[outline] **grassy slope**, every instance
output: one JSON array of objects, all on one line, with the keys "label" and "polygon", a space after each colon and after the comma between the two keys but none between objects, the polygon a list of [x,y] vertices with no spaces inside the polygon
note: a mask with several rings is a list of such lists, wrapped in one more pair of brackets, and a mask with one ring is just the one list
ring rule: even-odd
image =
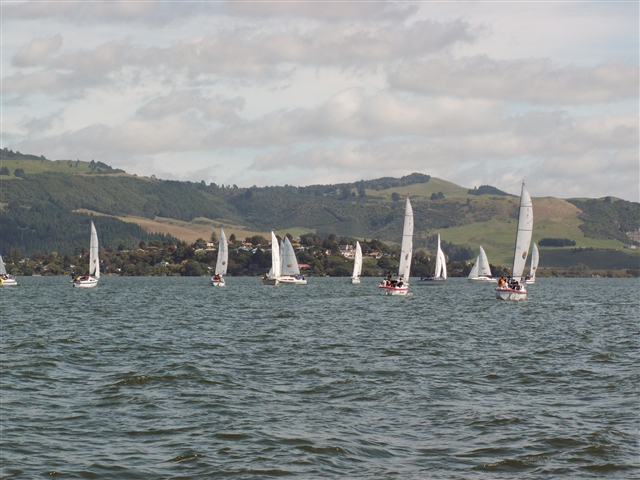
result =
[{"label": "grassy slope", "polygon": [[[150,233],[162,233],[169,234],[181,240],[192,243],[201,238],[208,241],[212,232],[219,234],[219,229],[223,227],[228,238],[233,233],[238,239],[242,239],[255,235],[261,235],[266,236],[271,234],[268,232],[256,232],[223,219],[213,220],[200,217],[196,218],[189,222],[169,218],[157,217],[151,219],[135,216],[118,216],[117,218],[123,221],[137,224]],[[102,215],[101,213],[85,209],[79,209],[74,211],[97,215]]]},{"label": "grassy slope", "polygon": [[[3,179],[14,178],[13,174],[16,168],[22,168],[26,174],[36,174],[46,172],[54,172],[70,174],[90,174],[89,168],[90,162],[79,161],[79,162],[74,161],[60,160],[53,161],[45,159],[43,160],[19,159],[2,159],[0,162],[0,167],[6,166],[10,172],[10,177],[3,176]],[[110,174],[113,175],[128,175],[126,174]]]}]

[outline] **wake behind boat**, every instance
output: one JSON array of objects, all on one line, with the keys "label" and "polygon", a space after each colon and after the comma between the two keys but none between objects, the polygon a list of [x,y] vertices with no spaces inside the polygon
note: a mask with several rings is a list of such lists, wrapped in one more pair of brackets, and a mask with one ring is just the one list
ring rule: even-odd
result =
[{"label": "wake behind boat", "polygon": [[226,282],[223,276],[227,274],[228,256],[228,243],[223,229],[221,227],[220,234],[218,252],[214,274],[210,280],[211,286],[222,287],[226,286]]},{"label": "wake behind boat", "polygon": [[533,218],[533,211],[531,198],[523,182],[522,186],[518,222],[518,227],[514,252],[512,275],[507,281],[501,278],[497,288],[495,290],[497,299],[506,300],[525,300],[527,297],[527,291],[522,276],[532,236]]},{"label": "wake behind boat", "polygon": [[408,196],[406,202],[403,233],[399,269],[397,279],[393,279],[391,275],[384,279],[379,286],[379,292],[383,295],[407,295],[409,287],[409,279],[412,256],[412,242],[414,223],[412,208]]},{"label": "wake behind boat", "polygon": [[17,281],[9,275],[7,274],[6,267],[1,255],[0,256],[0,286],[18,286]]},{"label": "wake behind boat", "polygon": [[76,276],[72,273],[73,280],[72,281],[73,287],[88,288],[92,288],[97,286],[100,276],[100,270],[98,248],[98,236],[93,222],[91,222],[90,241],[89,274],[84,276]]},{"label": "wake behind boat", "polygon": [[436,262],[434,271],[434,275],[429,277],[422,277],[417,283],[417,285],[432,286],[444,286],[447,278],[446,259],[444,254],[441,248],[440,234],[438,234],[437,245]]}]

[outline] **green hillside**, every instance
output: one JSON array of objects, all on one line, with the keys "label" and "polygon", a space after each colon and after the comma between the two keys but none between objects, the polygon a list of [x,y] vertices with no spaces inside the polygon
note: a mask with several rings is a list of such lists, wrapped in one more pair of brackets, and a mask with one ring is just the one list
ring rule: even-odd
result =
[{"label": "green hillside", "polygon": [[[0,174],[0,178],[5,179],[20,179],[22,174],[29,175],[47,172],[55,172],[73,175],[116,174],[125,174],[124,170],[115,169],[101,162],[92,161],[88,162],[77,160],[56,160],[54,161],[47,159],[43,156],[24,154],[4,148],[0,152],[0,169],[4,170]],[[20,172],[16,176],[16,170],[23,170]]]},{"label": "green hillside", "polygon": [[[386,178],[333,185],[287,186],[240,188],[214,184],[168,181],[132,176],[99,162],[53,161],[4,149],[0,154],[0,165],[10,175],[0,175],[1,252],[4,256],[15,246],[26,254],[55,248],[61,253],[72,251],[84,238],[90,212],[102,217],[110,236],[109,245],[119,244],[118,238],[129,244],[150,239],[144,236],[159,232],[193,242],[195,238],[207,238],[209,231],[223,226],[238,236],[266,235],[271,230],[296,236],[311,232],[323,238],[333,233],[343,237],[378,239],[391,243],[399,242],[403,223],[404,198],[408,195],[412,202],[415,220],[414,246],[419,249],[433,250],[435,234],[439,233],[458,257],[465,251],[471,259],[482,244],[494,266],[511,264],[519,199],[490,186],[462,187],[444,180],[417,173],[400,178]],[[616,251],[631,241],[625,233],[640,228],[640,204],[613,198],[566,200],[548,197],[534,197],[534,242],[546,238],[570,239],[578,247],[590,249],[620,268],[636,268],[633,251],[625,257],[605,254],[606,250]],[[563,266],[574,257],[564,254],[570,248],[541,249],[542,265]],[[26,231],[39,232],[26,239]],[[48,230],[42,227],[43,222],[49,224]]]}]

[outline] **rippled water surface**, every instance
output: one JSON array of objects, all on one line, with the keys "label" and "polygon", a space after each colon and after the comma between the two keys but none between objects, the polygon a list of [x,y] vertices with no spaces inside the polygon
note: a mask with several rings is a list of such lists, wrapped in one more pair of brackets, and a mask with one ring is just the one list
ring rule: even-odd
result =
[{"label": "rippled water surface", "polygon": [[361,285],[349,285],[345,279],[312,278],[307,286],[264,287],[257,278],[229,278],[227,288],[210,288],[206,278],[102,278],[97,289],[72,289],[66,277],[19,277],[19,287],[1,289],[1,478],[29,478],[59,474],[59,478],[266,478],[282,476],[348,478],[639,478],[639,281],[623,279],[539,279],[526,302],[500,302],[493,297],[492,287],[452,278],[444,288],[411,286],[411,297],[379,297],[376,279],[365,279]]}]

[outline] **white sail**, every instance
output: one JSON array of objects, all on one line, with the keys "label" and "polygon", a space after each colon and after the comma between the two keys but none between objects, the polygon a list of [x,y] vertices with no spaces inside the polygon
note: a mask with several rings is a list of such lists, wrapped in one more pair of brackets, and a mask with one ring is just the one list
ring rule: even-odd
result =
[{"label": "white sail", "polygon": [[536,243],[533,243],[531,258],[530,276],[534,279],[535,279],[536,271],[538,266],[539,260],[539,252]]},{"label": "white sail", "polygon": [[437,254],[440,258],[441,270],[438,276],[445,279],[447,278],[446,259],[446,258],[442,250],[439,247],[438,254]]},{"label": "white sail", "polygon": [[479,265],[479,260],[480,260],[479,256],[477,256],[475,261],[470,272],[468,276],[469,279],[477,278],[478,277]]},{"label": "white sail", "polygon": [[90,248],[89,267],[89,275],[93,276],[97,279],[101,278],[100,277],[100,271],[98,249],[98,238],[96,229],[93,222],[91,222]]},{"label": "white sail", "polygon": [[356,250],[354,263],[354,267],[353,271],[352,278],[359,278],[361,274],[362,266],[362,250],[360,245],[358,241],[356,243]]},{"label": "white sail", "polygon": [[441,276],[442,264],[442,256],[440,255],[441,251],[440,244],[440,236],[438,233],[437,245],[436,260],[434,272],[434,277],[436,277],[437,278]]},{"label": "white sail", "polygon": [[478,260],[479,258],[478,271],[478,276],[487,276],[491,277],[492,275],[489,262],[486,254],[481,245],[479,248],[479,253]]},{"label": "white sail", "polygon": [[7,274],[6,267],[1,255],[0,256],[0,275],[5,275]]},{"label": "white sail", "polygon": [[223,229],[221,227],[219,242],[218,253],[215,270],[215,274],[226,275],[227,271],[228,263],[228,243]]},{"label": "white sail", "polygon": [[272,266],[268,274],[268,278],[276,278],[280,276],[281,268],[281,264],[280,249],[277,238],[274,232],[272,230],[271,235]]},{"label": "white sail", "polygon": [[403,278],[405,282],[409,281],[410,270],[412,257],[412,240],[414,224],[412,208],[408,197],[407,196],[406,203],[404,223],[401,253],[398,276]]},{"label": "white sail", "polygon": [[514,253],[514,257],[512,273],[512,277],[519,281],[522,276],[526,261],[528,251],[531,243],[533,222],[533,211],[531,198],[523,182],[522,186],[519,212],[518,223],[518,228]]},{"label": "white sail", "polygon": [[282,249],[283,253],[282,260],[282,275],[299,275],[300,273],[298,264],[293,247],[288,237],[285,237],[284,244]]}]

